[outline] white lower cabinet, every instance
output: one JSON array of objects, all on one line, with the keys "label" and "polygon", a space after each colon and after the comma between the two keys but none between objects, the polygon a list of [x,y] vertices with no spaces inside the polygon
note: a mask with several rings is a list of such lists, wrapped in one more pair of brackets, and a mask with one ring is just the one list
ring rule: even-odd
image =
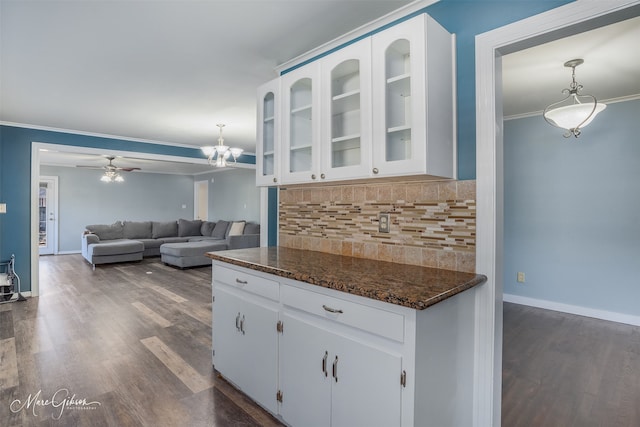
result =
[{"label": "white lower cabinet", "polygon": [[280,341],[280,389],[282,393],[281,416],[289,425],[315,427],[399,426],[401,421],[401,357],[332,332],[330,323],[321,326],[285,312],[281,317],[284,326]]},{"label": "white lower cabinet", "polygon": [[257,298],[246,292],[228,287],[223,284],[217,284],[215,288],[213,308],[213,328],[214,366],[227,379],[265,408],[273,413],[277,412],[276,394],[278,389],[278,338],[276,328],[278,317],[278,309],[270,305],[268,301]]},{"label": "white lower cabinet", "polygon": [[280,277],[221,262],[213,261],[213,363],[221,375],[286,424],[293,427],[360,427],[463,426],[472,425],[474,345],[474,318],[475,292],[470,289],[423,310],[416,310]]}]

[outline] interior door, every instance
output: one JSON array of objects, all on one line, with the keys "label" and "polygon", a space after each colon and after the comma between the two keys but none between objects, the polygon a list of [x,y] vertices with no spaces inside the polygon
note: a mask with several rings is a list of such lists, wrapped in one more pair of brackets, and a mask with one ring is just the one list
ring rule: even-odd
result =
[{"label": "interior door", "polygon": [[194,188],[195,202],[194,204],[195,208],[195,219],[199,219],[203,221],[208,221],[208,181],[197,181],[194,183],[195,189]]},{"label": "interior door", "polygon": [[38,207],[38,242],[40,255],[51,255],[58,253],[58,193],[58,177],[45,176],[41,176],[39,184]]}]

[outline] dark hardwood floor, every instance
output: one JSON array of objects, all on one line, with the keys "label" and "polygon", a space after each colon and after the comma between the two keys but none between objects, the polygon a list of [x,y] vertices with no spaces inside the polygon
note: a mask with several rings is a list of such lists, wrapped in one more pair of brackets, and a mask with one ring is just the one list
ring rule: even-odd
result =
[{"label": "dark hardwood floor", "polygon": [[270,426],[280,425],[276,420],[215,374],[211,361],[211,267],[180,270],[163,265],[157,257],[139,262],[98,266],[94,272],[80,255],[40,257],[40,297],[21,302],[0,305],[0,426]]},{"label": "dark hardwood floor", "polygon": [[[156,257],[141,262],[99,266],[94,272],[79,254],[42,257],[40,262],[41,296],[24,302],[0,305],[0,426],[278,426],[277,421],[222,379],[218,378],[211,364],[211,288],[209,267],[180,270],[163,265]],[[503,398],[502,426],[563,426],[640,426],[640,328],[545,310],[504,303]],[[48,403],[57,391],[56,404]]]},{"label": "dark hardwood floor", "polygon": [[503,381],[502,426],[588,427],[593,426],[612,427],[616,426],[635,427],[640,426],[640,327],[513,304],[504,303]]}]

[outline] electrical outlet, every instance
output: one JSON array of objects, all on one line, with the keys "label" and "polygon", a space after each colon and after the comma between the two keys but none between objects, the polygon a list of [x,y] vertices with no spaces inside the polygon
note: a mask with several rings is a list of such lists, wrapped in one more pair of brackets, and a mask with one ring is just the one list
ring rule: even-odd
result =
[{"label": "electrical outlet", "polygon": [[390,231],[390,214],[388,213],[379,213],[379,224],[378,231],[382,233],[389,233]]},{"label": "electrical outlet", "polygon": [[3,214],[7,212],[6,209],[6,203],[0,203],[0,213],[4,213]]},{"label": "electrical outlet", "polygon": [[525,273],[523,272],[518,272],[517,275],[517,282],[524,283],[525,281]]}]

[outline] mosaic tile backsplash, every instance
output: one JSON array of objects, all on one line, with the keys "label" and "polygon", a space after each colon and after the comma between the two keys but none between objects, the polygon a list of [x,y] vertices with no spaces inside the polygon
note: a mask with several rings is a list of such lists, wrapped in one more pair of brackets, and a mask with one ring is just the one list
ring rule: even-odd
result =
[{"label": "mosaic tile backsplash", "polygon": [[[279,246],[311,250],[386,261],[469,272],[475,272],[476,195],[474,181],[426,181],[382,182],[328,186],[306,185],[279,189]],[[378,215],[381,211],[390,213],[390,233],[378,232]]]}]

